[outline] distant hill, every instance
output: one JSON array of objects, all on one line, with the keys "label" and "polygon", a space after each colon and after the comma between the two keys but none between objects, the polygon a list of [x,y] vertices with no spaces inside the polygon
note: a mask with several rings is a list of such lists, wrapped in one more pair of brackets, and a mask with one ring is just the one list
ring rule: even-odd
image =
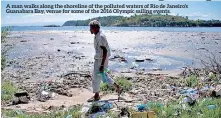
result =
[{"label": "distant hill", "polygon": [[124,18],[123,16],[108,16],[104,17],[98,17],[86,20],[75,20],[77,21],[73,20],[71,21],[67,21],[62,25],[65,26],[88,26],[88,25],[90,21],[95,19],[100,21],[103,27],[104,26],[111,26],[117,22],[118,21]]},{"label": "distant hill", "polygon": [[159,14],[160,15],[151,15],[144,14],[140,15],[134,15],[129,17],[117,16],[112,16],[98,17],[86,20],[77,20],[67,21],[62,25],[65,26],[88,26],[88,24],[90,21],[95,19],[100,21],[102,26],[120,26],[131,27],[135,26],[142,27],[197,27],[195,26],[204,27],[221,27],[221,21],[217,20],[192,20],[188,19],[188,16],[185,17],[181,16],[163,15]]}]

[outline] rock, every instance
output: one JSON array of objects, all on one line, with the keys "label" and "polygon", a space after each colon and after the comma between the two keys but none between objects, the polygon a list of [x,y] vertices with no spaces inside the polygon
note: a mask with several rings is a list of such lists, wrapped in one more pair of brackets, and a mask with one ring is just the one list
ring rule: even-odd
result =
[{"label": "rock", "polygon": [[212,97],[217,97],[216,92],[217,91],[212,91],[210,95]]},{"label": "rock", "polygon": [[123,62],[127,63],[127,60],[125,58],[121,58],[120,61]]},{"label": "rock", "polygon": [[113,60],[117,59],[121,62],[123,62],[127,63],[127,60],[125,58],[118,55],[116,55],[110,59]]},{"label": "rock", "polygon": [[30,77],[26,77],[25,79],[30,79]]},{"label": "rock", "polygon": [[169,84],[163,84],[161,87],[161,89],[167,89],[168,85]]},{"label": "rock", "polygon": [[111,59],[121,58],[121,56],[117,55],[116,55],[112,58]]},{"label": "rock", "polygon": [[19,99],[20,98],[17,97],[13,98],[12,103],[12,105],[16,105],[19,104]]},{"label": "rock", "polygon": [[135,62],[144,62],[144,59],[136,59]]},{"label": "rock", "polygon": [[156,69],[151,69],[154,71],[162,71],[162,69],[158,68]]},{"label": "rock", "polygon": [[19,42],[27,42],[27,40],[22,40]]},{"label": "rock", "polygon": [[70,44],[79,44],[79,42],[70,42]]},{"label": "rock", "polygon": [[217,85],[215,91],[216,92],[216,96],[221,96],[221,85]]},{"label": "rock", "polygon": [[153,59],[148,58],[144,59],[148,61],[153,61]]},{"label": "rock", "polygon": [[127,108],[122,108],[121,110],[121,114],[120,112],[119,117],[128,117],[129,118],[130,117],[130,113],[129,113]]},{"label": "rock", "polygon": [[199,48],[196,50],[203,50],[210,51],[208,49],[204,48]]},{"label": "rock", "polygon": [[50,38],[50,40],[54,40],[54,38]]},{"label": "rock", "polygon": [[21,104],[27,104],[29,101],[31,99],[26,96],[22,96],[18,98],[20,99],[19,100]]},{"label": "rock", "polygon": [[124,77],[128,80],[132,80],[134,78],[130,77]]},{"label": "rock", "polygon": [[70,97],[74,96],[70,93],[67,93],[66,96]]},{"label": "rock", "polygon": [[66,95],[64,96],[72,97],[72,94],[70,93],[66,90],[62,89],[58,89],[57,93],[61,95]]},{"label": "rock", "polygon": [[64,87],[64,90],[68,90],[69,88],[68,84],[67,86],[66,84]]},{"label": "rock", "polygon": [[29,94],[26,92],[18,92],[13,95],[16,97],[28,96],[29,98]]},{"label": "rock", "polygon": [[29,96],[21,96],[19,97],[15,97],[12,102],[12,105],[23,104],[27,104],[29,102],[30,98]]},{"label": "rock", "polygon": [[58,49],[56,50],[59,52],[62,50]]}]

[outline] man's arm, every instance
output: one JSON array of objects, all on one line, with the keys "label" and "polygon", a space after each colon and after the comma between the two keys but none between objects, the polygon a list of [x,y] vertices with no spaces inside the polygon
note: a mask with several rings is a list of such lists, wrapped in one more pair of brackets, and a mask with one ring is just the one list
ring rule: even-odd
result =
[{"label": "man's arm", "polygon": [[107,50],[106,47],[102,46],[99,47],[103,50],[102,63],[101,64],[100,71],[102,72],[104,68],[103,69],[104,65],[106,58],[107,54]]}]

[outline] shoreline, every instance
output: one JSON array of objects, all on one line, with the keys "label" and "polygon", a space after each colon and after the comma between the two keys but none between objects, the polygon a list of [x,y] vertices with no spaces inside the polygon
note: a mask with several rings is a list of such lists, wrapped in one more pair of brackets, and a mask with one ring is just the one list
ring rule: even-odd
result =
[{"label": "shoreline", "polygon": [[[34,110],[36,107],[28,108],[31,106],[35,106],[42,103],[36,100],[36,94],[39,83],[51,81],[54,87],[57,92],[67,92],[67,90],[74,90],[70,93],[74,95],[67,100],[65,100],[68,96],[58,95],[54,100],[50,100],[44,103],[45,107],[50,106],[51,102],[57,106],[61,105],[64,101],[67,108],[68,105],[75,105],[74,101],[81,103],[85,103],[85,100],[79,100],[78,98],[80,95],[78,89],[80,89],[86,93],[88,93],[86,98],[92,96],[90,79],[94,60],[93,36],[87,31],[18,31],[14,31],[8,36],[6,44],[2,44],[2,48],[7,45],[14,47],[7,52],[8,59],[6,67],[2,72],[2,80],[10,80],[24,90],[30,93],[32,99],[30,103],[26,105],[20,104],[20,108]],[[125,77],[133,83],[133,89],[128,93],[130,97],[138,99],[131,93],[139,93],[146,99],[165,103],[172,99],[178,98],[179,94],[177,91],[183,88],[181,81],[182,77],[181,73],[183,72],[182,68],[187,67],[184,60],[187,58],[193,59],[198,56],[203,57],[202,53],[208,53],[205,49],[215,52],[217,56],[221,56],[221,53],[217,52],[221,47],[221,33],[184,32],[163,32],[133,31],[104,31],[111,48],[111,55],[109,65],[111,71],[110,74],[113,78],[121,77]],[[163,92],[165,85],[176,86],[177,90],[173,92]],[[170,70],[164,71],[164,67],[172,68]],[[55,104],[57,100],[62,101],[57,104]],[[121,70],[116,72],[114,69]],[[45,109],[39,108],[41,111]],[[151,69],[154,70],[151,74]],[[157,95],[161,97],[153,96]],[[11,106],[12,109],[15,106]]]},{"label": "shoreline", "polygon": [[[204,56],[201,54],[210,54],[205,50],[209,50],[212,52],[216,52],[216,55],[221,55],[221,52],[218,51],[221,47],[219,44],[221,43],[221,33],[201,33],[195,32],[191,33],[187,32],[175,32],[173,33],[169,32],[151,31],[153,32],[145,31],[104,31],[108,39],[109,44],[111,48],[112,55],[110,58],[110,65],[112,65],[111,69],[117,68],[122,69],[126,69],[125,71],[133,70],[140,71],[147,70],[145,71],[150,73],[151,69],[161,71],[165,70],[167,67],[166,71],[175,70],[180,70],[184,67],[189,66],[195,66],[196,68],[201,67],[197,64],[192,65],[193,61],[199,64],[199,60],[194,59]],[[51,66],[57,65],[59,69],[61,62],[55,61],[56,57],[62,61],[66,60],[65,63],[75,66],[80,64],[81,68],[86,66],[87,70],[91,70],[90,68],[92,67],[94,59],[93,58],[94,49],[93,48],[93,35],[90,34],[89,31],[27,31],[23,32],[17,31],[12,31],[9,37],[7,45],[13,45],[14,43],[14,48],[8,51],[8,56],[9,61],[14,59],[21,60],[31,63],[32,60],[40,60],[44,63],[51,60],[53,62]],[[144,62],[136,62],[136,59],[140,60],[144,60]],[[125,39],[129,34],[130,38]],[[76,61],[77,62],[71,62],[71,60]],[[137,66],[139,66],[138,70],[136,70]],[[160,37],[161,34],[164,37]],[[68,63],[67,60],[70,60]]]},{"label": "shoreline", "polygon": [[[204,33],[208,32],[215,33],[221,33],[221,27],[126,27],[108,26],[103,26],[102,29],[106,31],[140,31],[151,31],[172,32],[181,32],[179,33],[186,32],[193,32]],[[14,31],[52,31],[50,30],[59,31],[65,31],[63,30],[70,31],[89,31],[89,30],[88,26],[69,26],[53,27],[35,26],[8,26],[10,27],[15,27],[11,30]],[[6,27],[8,27],[7,26],[3,26]]]}]

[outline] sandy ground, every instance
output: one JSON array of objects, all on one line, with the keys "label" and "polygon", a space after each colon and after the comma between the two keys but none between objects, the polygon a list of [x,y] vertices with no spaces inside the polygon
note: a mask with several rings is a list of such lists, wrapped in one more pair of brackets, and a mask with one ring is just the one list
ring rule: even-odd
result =
[{"label": "sandy ground", "polygon": [[[108,40],[111,50],[112,55],[109,63],[111,72],[116,76],[121,75],[133,77],[137,77],[141,72],[145,77],[147,73],[159,74],[170,76],[177,76],[181,71],[183,67],[189,66],[200,67],[199,59],[205,59],[209,52],[213,52],[220,60],[221,54],[221,33],[189,32],[178,32],[136,31],[104,31]],[[82,71],[91,73],[94,59],[93,35],[90,34],[89,31],[26,31],[24,32],[12,31],[7,39],[7,43],[2,44],[2,49],[5,47],[13,47],[7,51],[7,66],[2,73],[2,79],[9,79],[18,84],[22,81],[22,83],[35,83],[41,81],[54,80],[58,82],[62,75],[63,75],[73,71]],[[79,103],[85,103],[87,98],[90,98],[92,95],[91,91],[86,89],[77,90],[72,88],[74,96],[69,98],[65,96],[58,95],[54,100],[47,101],[47,103],[36,102],[32,102],[26,105],[19,105],[20,109],[24,107],[27,109],[30,106],[38,106],[44,105],[44,109],[56,102],[57,106],[64,105],[71,105]],[[113,57],[118,55],[128,61],[126,62]],[[144,62],[135,62],[136,59],[144,60]],[[37,109],[32,107],[32,111]]]}]

